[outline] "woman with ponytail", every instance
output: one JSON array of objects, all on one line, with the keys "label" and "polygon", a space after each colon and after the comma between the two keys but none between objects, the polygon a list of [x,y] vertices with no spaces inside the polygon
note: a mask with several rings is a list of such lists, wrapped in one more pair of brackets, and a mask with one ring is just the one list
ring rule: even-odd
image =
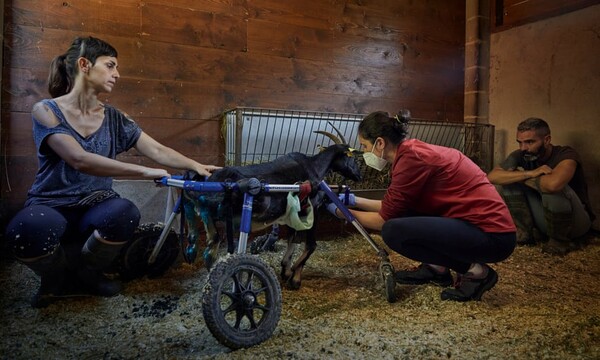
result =
[{"label": "woman with ponytail", "polygon": [[162,166],[185,170],[192,170],[202,175],[208,175],[218,167],[201,164],[158,142],[144,132],[128,115],[113,107],[100,101],[98,97],[101,93],[111,93],[119,78],[117,51],[105,41],[91,37],[77,37],[64,54],[56,57],[51,64],[47,87],[52,98],[43,100],[35,104],[32,109],[33,135],[39,162],[39,168],[23,209],[8,223],[6,238],[15,257],[41,277],[41,286],[31,301],[33,307],[44,307],[58,298],[83,295],[113,296],[121,292],[121,284],[104,276],[104,272],[111,264],[132,235],[140,220],[139,209],[130,201],[122,198],[112,190],[112,176],[134,176],[153,179],[170,175],[164,168],[142,166],[117,160],[115,156],[132,148]]},{"label": "woman with ponytail", "polygon": [[443,300],[465,301],[480,300],[483,293],[491,289],[497,283],[498,275],[487,263],[503,261],[513,252],[516,242],[516,229],[508,209],[495,188],[488,180],[486,174],[467,157],[457,150],[407,138],[410,114],[406,109],[393,117],[381,111],[371,113],[362,120],[358,129],[358,139],[363,149],[366,164],[380,171],[390,164],[391,181],[382,201],[351,196],[351,212],[362,225],[368,228],[381,231],[382,238],[388,247],[406,257],[421,263],[417,268],[396,273],[397,283],[415,285],[431,283],[446,287],[453,284],[452,270],[456,272],[455,288],[449,288],[442,291],[441,296]]}]

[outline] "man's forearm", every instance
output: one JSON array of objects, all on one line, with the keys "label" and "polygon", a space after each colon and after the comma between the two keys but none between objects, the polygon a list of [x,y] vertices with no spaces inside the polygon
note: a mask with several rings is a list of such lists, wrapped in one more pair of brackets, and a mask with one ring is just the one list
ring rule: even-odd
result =
[{"label": "man's forearm", "polygon": [[523,182],[528,180],[534,178],[534,173],[531,171],[513,170],[515,171],[499,170],[495,169],[488,175],[489,181],[496,185],[506,185],[519,182]]}]

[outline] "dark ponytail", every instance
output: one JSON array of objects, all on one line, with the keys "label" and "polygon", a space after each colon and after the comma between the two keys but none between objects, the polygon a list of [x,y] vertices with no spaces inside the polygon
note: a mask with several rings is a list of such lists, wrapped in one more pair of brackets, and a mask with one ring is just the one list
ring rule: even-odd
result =
[{"label": "dark ponytail", "polygon": [[78,37],[73,42],[65,54],[55,57],[51,63],[48,79],[48,91],[53,98],[61,96],[68,93],[72,88],[74,84],[78,69],[77,65],[77,61],[81,56],[87,59],[94,65],[98,56],[105,56],[118,57],[116,49],[106,42],[97,38],[89,37],[82,38]]},{"label": "dark ponytail", "polygon": [[65,61],[66,55],[59,55],[53,59],[50,66],[50,70],[48,78],[48,90],[50,94],[53,98],[63,95],[69,92],[72,86],[71,83],[71,79],[67,71]]},{"label": "dark ponytail", "polygon": [[384,138],[394,144],[398,144],[406,138],[408,134],[408,127],[411,117],[409,110],[403,109],[398,114],[391,118],[387,112],[379,111],[373,112],[364,117],[359,125],[358,130],[359,135],[364,139],[374,143],[378,137]]}]

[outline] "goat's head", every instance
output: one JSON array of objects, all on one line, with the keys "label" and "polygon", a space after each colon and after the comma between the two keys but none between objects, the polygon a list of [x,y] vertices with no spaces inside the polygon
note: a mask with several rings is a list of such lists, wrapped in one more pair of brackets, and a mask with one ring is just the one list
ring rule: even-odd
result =
[{"label": "goat's head", "polygon": [[359,166],[356,161],[356,157],[360,152],[351,148],[346,144],[336,144],[328,147],[323,151],[334,151],[334,156],[331,165],[331,170],[338,173],[348,179],[355,181],[361,181],[362,177]]},{"label": "goat's head", "polygon": [[326,131],[313,131],[316,133],[321,134],[331,139],[335,144],[328,147],[321,147],[320,151],[333,151],[335,154],[331,166],[331,170],[353,181],[361,181],[362,177],[359,166],[356,162],[356,156],[363,153],[350,147],[343,135],[329,120],[327,124],[331,125],[336,132],[338,136]]}]

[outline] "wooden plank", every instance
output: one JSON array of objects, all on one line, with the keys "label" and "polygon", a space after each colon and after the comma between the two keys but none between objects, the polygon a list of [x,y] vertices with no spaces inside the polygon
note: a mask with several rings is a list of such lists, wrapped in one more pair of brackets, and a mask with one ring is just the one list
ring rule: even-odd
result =
[{"label": "wooden plank", "polygon": [[50,97],[47,91],[47,74],[43,73],[39,71],[35,72],[25,69],[19,69],[9,68],[3,75],[3,87],[5,92],[2,97],[2,107],[3,111],[20,112],[29,113],[35,103],[44,98]]},{"label": "wooden plank", "polygon": [[137,36],[140,31],[141,14],[139,8],[140,2],[131,0],[111,1],[109,6],[102,0],[73,1],[53,0],[15,0],[6,3],[7,7],[8,23],[37,27],[41,29],[62,29],[77,32],[105,34],[116,36]]},{"label": "wooden plank", "polygon": [[325,0],[314,0],[310,1],[300,0],[290,0],[286,1],[276,0],[253,0],[248,3],[248,8],[249,18],[278,23],[282,23],[324,30],[333,30],[337,28],[342,20],[344,8],[348,6],[345,1]]},{"label": "wooden plank", "polygon": [[195,83],[190,83],[175,81],[122,79],[118,83],[118,91],[113,92],[107,101],[122,109],[126,109],[128,113],[135,117],[148,116],[163,118],[188,119],[211,119],[219,116],[224,110],[224,91],[219,87],[210,87]]},{"label": "wooden plank", "polygon": [[380,110],[396,113],[400,109],[407,108],[411,110],[413,117],[457,122],[463,120],[463,113],[464,101],[462,97],[433,100],[426,102],[407,97],[370,97],[354,96],[350,97],[342,95],[330,94],[315,97],[308,93],[300,91],[293,91],[281,93],[276,93],[268,89],[241,89],[237,87],[224,87],[229,94],[227,98],[236,98],[237,102],[228,104],[228,108],[241,107],[255,107],[279,109],[319,111],[330,112],[355,113],[362,114]]},{"label": "wooden plank", "polygon": [[598,0],[536,0],[516,1],[505,1],[504,6],[504,19],[505,25],[515,24],[534,21],[553,16],[559,15],[585,7],[591,5],[600,3]]},{"label": "wooden plank", "polygon": [[260,20],[250,19],[248,23],[248,52],[252,54],[263,54],[300,59],[321,61],[336,64],[340,63],[378,67],[398,65],[402,63],[401,54],[397,43],[366,38],[360,38],[343,34],[337,34],[329,31],[285,24],[274,23]]},{"label": "wooden plank", "polygon": [[438,72],[462,72],[465,64],[464,55],[464,47],[442,47],[417,44],[414,46],[407,44],[402,47],[403,55],[403,67],[414,74],[419,74],[430,71]]},{"label": "wooden plank", "polygon": [[345,5],[343,21],[339,26],[339,30],[346,33],[408,43],[421,42],[428,43],[461,45],[464,41],[465,6],[463,0],[457,0],[447,1],[443,0],[427,1],[401,1],[393,0],[387,1],[371,0],[356,2],[350,2]]},{"label": "wooden plank", "polygon": [[134,44],[130,44],[123,48],[122,54],[127,54],[129,58],[123,59],[119,58],[119,63],[124,65],[131,63],[135,69],[130,66],[120,72],[122,76],[145,79],[193,82],[199,83],[209,86],[217,86],[223,83],[225,77],[231,72],[235,72],[235,56],[243,53],[218,49],[205,48],[145,40],[140,40]]},{"label": "wooden plank", "polygon": [[[248,53],[254,56],[258,54],[281,57],[317,61],[332,64],[344,64],[360,66],[367,66],[373,69],[401,66],[415,72],[422,72],[426,68],[431,68],[462,71],[464,67],[464,51],[463,46],[442,46],[432,43],[399,43],[395,41],[380,40],[344,34],[340,35],[326,31],[254,20],[250,20],[248,26]],[[267,34],[274,34],[268,38]]]},{"label": "wooden plank", "polygon": [[189,8],[176,8],[172,6],[151,4],[145,4],[142,8],[142,34],[151,40],[167,42],[173,44],[184,44],[204,47],[244,51],[246,47],[246,25],[244,17],[202,11]]},{"label": "wooden plank", "polygon": [[213,159],[218,157],[222,152],[224,141],[221,135],[221,126],[220,119],[212,120],[187,120],[183,121],[178,119],[144,118],[135,119],[145,132],[159,142],[176,150],[189,157],[204,158],[208,158]]},{"label": "wooden plank", "polygon": [[600,4],[600,0],[505,0],[501,3],[496,0],[494,0],[492,8],[493,14],[492,32],[501,31],[517,26],[572,12],[590,6]]},{"label": "wooden plank", "polygon": [[[247,87],[250,83],[252,88],[267,88],[276,91],[288,91],[299,90],[317,93],[374,96],[384,96],[387,92],[396,95],[400,94],[413,93],[424,99],[446,95],[450,88],[454,89],[462,80],[462,71],[453,72],[430,70],[420,72],[418,77],[400,66],[396,66],[397,71],[392,72],[391,69],[382,69],[344,64],[333,66],[323,62],[250,54],[237,54],[233,60],[234,64],[226,65],[232,69],[216,71],[219,75],[223,71],[226,75],[224,81],[227,85],[234,86]],[[263,67],[264,63],[269,63],[269,68]],[[457,91],[462,95],[462,87]]]},{"label": "wooden plank", "polygon": [[20,113],[2,112],[2,139],[3,155],[7,157],[22,156],[29,156],[36,157],[37,152],[32,135],[32,121],[30,113]]},{"label": "wooden plank", "polygon": [[180,11],[177,9],[186,9],[202,11],[210,13],[229,14],[234,16],[243,17],[248,15],[248,7],[247,0],[179,0],[175,1],[171,0],[145,0],[143,3],[147,5],[161,5],[168,6],[175,9],[174,11]]},{"label": "wooden plank", "polygon": [[27,192],[34,180],[38,167],[37,158],[34,156],[11,156],[3,159],[6,165],[5,170],[1,179],[1,193],[3,202],[11,211],[16,211],[22,207],[26,198]]}]

